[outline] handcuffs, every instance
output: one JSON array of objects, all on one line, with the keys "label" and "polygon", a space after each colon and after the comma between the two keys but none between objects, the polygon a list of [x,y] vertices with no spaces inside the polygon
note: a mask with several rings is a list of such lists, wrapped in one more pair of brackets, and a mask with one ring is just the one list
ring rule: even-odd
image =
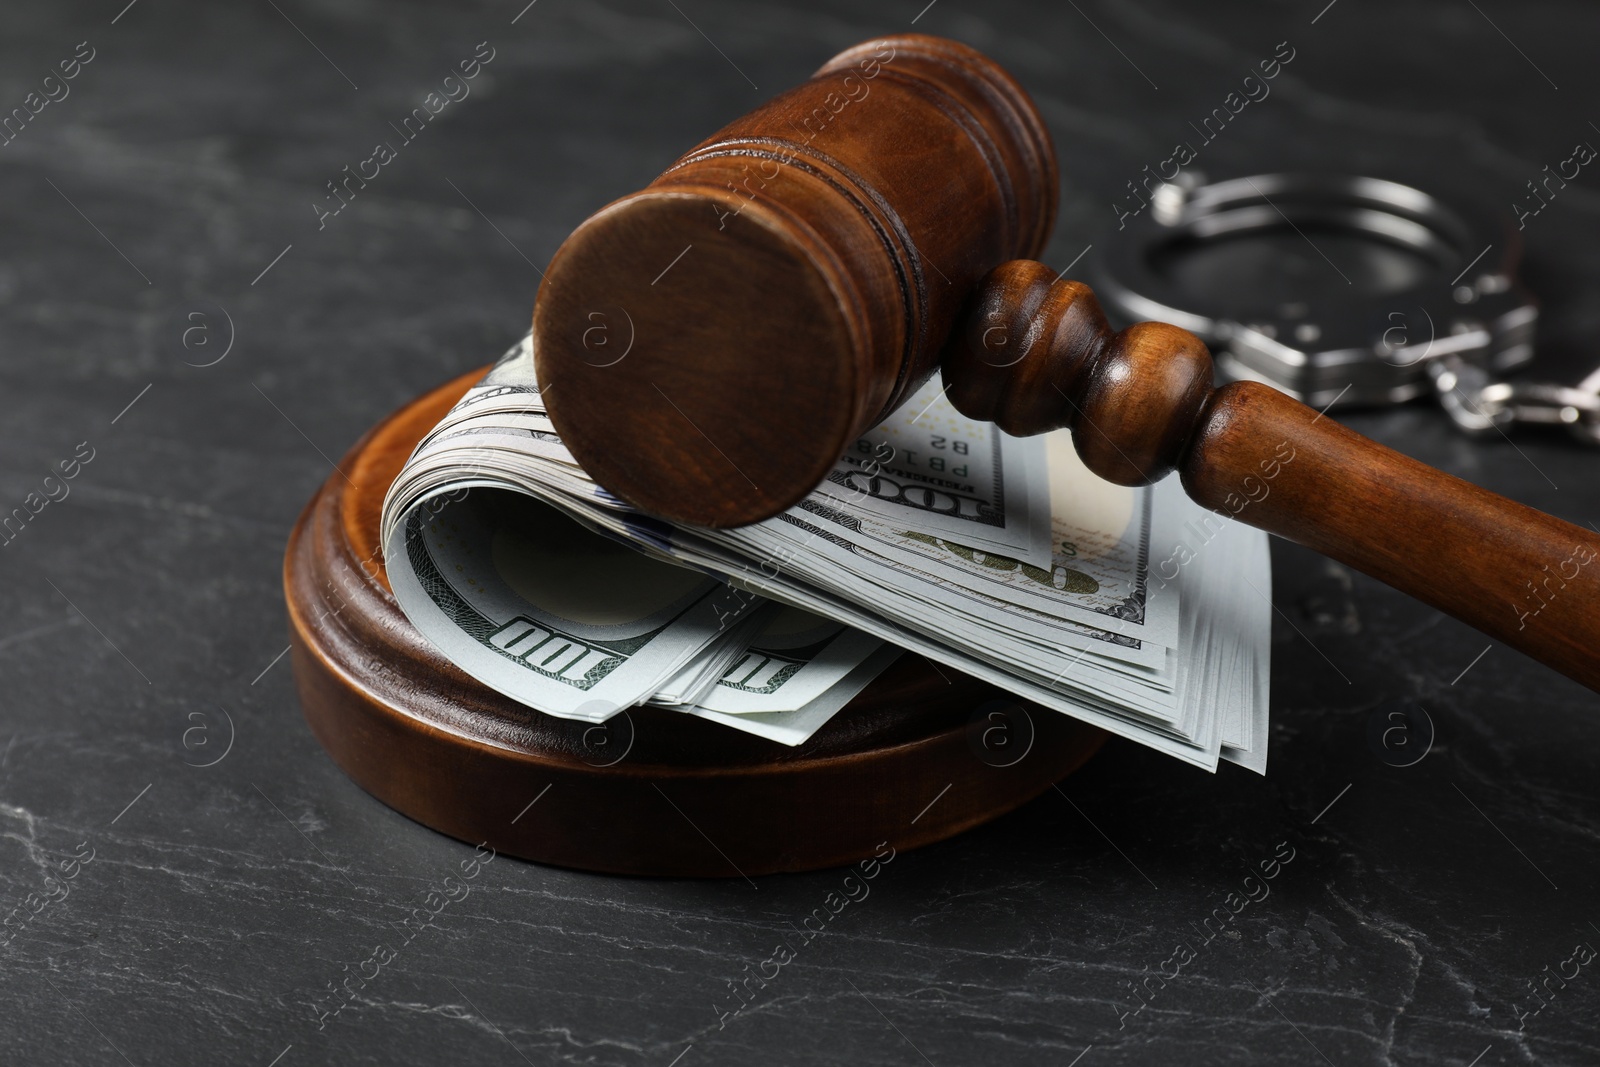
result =
[{"label": "handcuffs", "polygon": [[1507,375],[1531,362],[1538,306],[1515,274],[1521,245],[1515,232],[1490,209],[1444,202],[1413,187],[1372,177],[1265,174],[1210,183],[1186,173],[1152,191],[1149,204],[1092,262],[1096,291],[1111,314],[1129,321],[1156,319],[1184,327],[1211,345],[1224,378],[1261,380],[1318,409],[1395,404],[1432,394],[1459,428],[1475,436],[1502,433],[1519,423],[1563,426],[1585,443],[1600,445],[1600,368],[1567,382],[1514,380]]}]

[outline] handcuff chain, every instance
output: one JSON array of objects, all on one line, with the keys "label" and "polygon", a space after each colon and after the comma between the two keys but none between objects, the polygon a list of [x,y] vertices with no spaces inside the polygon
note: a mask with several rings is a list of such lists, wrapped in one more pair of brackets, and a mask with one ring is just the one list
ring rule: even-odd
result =
[{"label": "handcuff chain", "polygon": [[1484,368],[1463,358],[1458,352],[1423,358],[1440,404],[1458,427],[1471,435],[1486,435],[1492,431],[1503,432],[1518,424],[1566,426],[1577,440],[1600,447],[1600,372],[1593,374],[1577,387],[1543,382],[1497,380]]}]

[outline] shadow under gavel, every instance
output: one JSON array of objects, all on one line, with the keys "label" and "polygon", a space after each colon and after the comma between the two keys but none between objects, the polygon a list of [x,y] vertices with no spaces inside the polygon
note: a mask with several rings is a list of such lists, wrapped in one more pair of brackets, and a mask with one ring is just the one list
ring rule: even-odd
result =
[{"label": "shadow under gavel", "polygon": [[1143,485],[1175,471],[1200,505],[1325,553],[1450,614],[1597,690],[1600,683],[1600,535],[1516,503],[1380,446],[1265,385],[1244,381],[1215,388],[1210,353],[1194,335],[1171,325],[1146,322],[1112,333],[1090,290],[1036,262],[1055,220],[1058,178],[1053,146],[1033,103],[1005,71],[971,48],[931,36],[905,35],[864,42],[831,59],[810,81],[773,99],[694,148],[646,188],[598,210],[565,241],[551,262],[534,309],[535,364],[554,424],[575,457],[601,485],[641,509],[681,523],[723,528],[763,520],[798,502],[823,479],[842,453],[942,366],[949,398],[961,412],[1022,436],[1068,426],[1089,470],[1121,485]]}]

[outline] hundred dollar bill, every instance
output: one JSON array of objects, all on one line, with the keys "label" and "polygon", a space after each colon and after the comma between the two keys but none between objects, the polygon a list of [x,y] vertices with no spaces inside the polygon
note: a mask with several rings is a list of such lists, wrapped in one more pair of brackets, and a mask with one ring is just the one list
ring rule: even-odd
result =
[{"label": "hundred dollar bill", "polygon": [[725,631],[713,600],[721,586],[709,577],[647,557],[596,534],[546,504],[518,493],[469,493],[434,512],[415,511],[390,539],[386,558],[391,583],[408,617],[449,659],[492,688],[536,708],[568,718],[600,721],[645,699]]},{"label": "hundred dollar bill", "polygon": [[991,424],[962,416],[949,401],[937,372],[881,424],[861,436],[845,453],[818,489],[820,495],[851,502],[854,512],[881,519],[888,527],[943,539],[975,549],[996,551],[1034,566],[1049,568],[1051,556],[1050,504],[1044,470],[1043,438],[1015,438]]},{"label": "hundred dollar bill", "polygon": [[[830,506],[819,499],[800,504],[806,522],[824,528],[834,543],[847,543],[862,551],[844,565],[894,587],[929,579],[942,585],[949,596],[980,596],[1139,641],[1174,648],[1177,640],[1178,606],[1175,586],[1150,581],[1152,541],[1168,542],[1175,527],[1176,497],[1117,486],[1094,477],[1083,465],[1065,435],[1047,435],[1049,477],[1046,483],[1053,535],[1047,562],[1041,566],[999,551],[978,549],[949,538],[898,529],[848,506]],[[920,595],[938,598],[940,593],[922,589]]]},{"label": "hundred dollar bill", "polygon": [[678,708],[697,705],[716,686],[732,666],[746,654],[752,638],[773,615],[786,609],[779,605],[764,601],[744,612],[740,621],[725,628],[723,635],[705,648],[673,677],[661,685],[648,701],[659,706]]},{"label": "hundred dollar bill", "polygon": [[746,649],[702,698],[695,702],[704,710],[733,714],[795,712],[811,704],[882,645],[880,640],[833,621],[794,607],[784,607],[766,618]]},{"label": "hundred dollar bill", "polygon": [[717,711],[701,706],[686,708],[687,713],[787,745],[798,745],[809,738],[901,655],[902,649],[889,645],[883,645],[859,666],[812,701],[793,711],[735,714]]}]

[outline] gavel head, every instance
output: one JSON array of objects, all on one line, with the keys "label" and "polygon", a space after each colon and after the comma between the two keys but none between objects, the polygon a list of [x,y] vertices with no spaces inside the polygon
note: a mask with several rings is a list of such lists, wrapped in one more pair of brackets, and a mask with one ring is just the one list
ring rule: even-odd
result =
[{"label": "gavel head", "polygon": [[723,528],[769,518],[800,500],[819,483],[850,445],[920,385],[937,366],[941,345],[976,282],[1002,261],[1038,256],[1054,222],[1058,184],[1054,152],[1044,125],[1026,93],[992,61],[965,45],[921,34],[866,41],[831,59],[811,80],[740,118],[686,154],[645,189],[614,202],[587,219],[555,253],[538,294],[533,323],[536,367],[552,420],[574,457],[599,484],[638,508],[678,522]]}]

